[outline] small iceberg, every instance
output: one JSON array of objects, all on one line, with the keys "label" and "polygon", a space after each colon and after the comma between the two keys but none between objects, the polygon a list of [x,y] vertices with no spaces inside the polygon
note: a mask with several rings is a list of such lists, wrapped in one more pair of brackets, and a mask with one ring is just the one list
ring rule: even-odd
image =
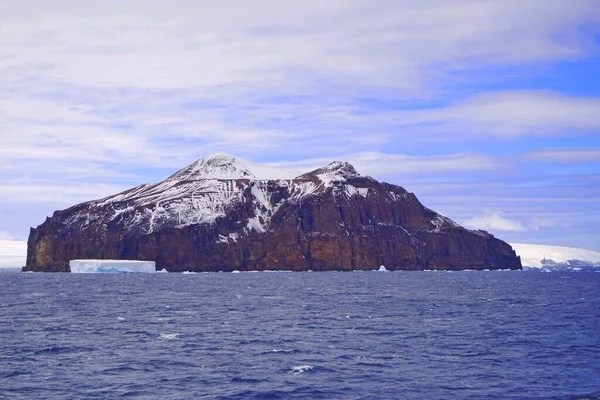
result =
[{"label": "small iceberg", "polygon": [[105,260],[83,259],[78,260],[71,260],[69,263],[71,273],[156,273],[155,261],[124,260]]}]

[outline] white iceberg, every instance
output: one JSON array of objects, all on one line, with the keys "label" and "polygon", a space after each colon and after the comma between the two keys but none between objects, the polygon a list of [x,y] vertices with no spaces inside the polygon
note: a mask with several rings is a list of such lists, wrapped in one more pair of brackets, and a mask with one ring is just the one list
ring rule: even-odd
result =
[{"label": "white iceberg", "polygon": [[91,259],[87,260],[72,260],[69,262],[71,273],[156,273],[155,261],[122,260],[96,260]]}]

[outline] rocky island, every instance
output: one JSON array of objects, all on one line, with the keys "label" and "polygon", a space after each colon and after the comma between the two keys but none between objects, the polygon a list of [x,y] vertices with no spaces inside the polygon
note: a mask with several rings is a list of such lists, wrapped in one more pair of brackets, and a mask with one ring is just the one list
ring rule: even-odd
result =
[{"label": "rocky island", "polygon": [[305,174],[258,165],[224,154],[217,154],[199,160],[159,183],[142,185],[106,198],[83,203],[55,213],[37,228],[32,228],[28,240],[26,271],[68,272],[70,259],[148,260],[156,262],[156,268],[171,271],[216,271],[291,270],[295,271],[354,270],[372,270],[384,265],[387,270],[408,270],[521,269],[521,263],[511,246],[484,231],[468,230],[421,204],[415,196],[399,186],[381,182],[360,174],[347,162],[335,162]]}]

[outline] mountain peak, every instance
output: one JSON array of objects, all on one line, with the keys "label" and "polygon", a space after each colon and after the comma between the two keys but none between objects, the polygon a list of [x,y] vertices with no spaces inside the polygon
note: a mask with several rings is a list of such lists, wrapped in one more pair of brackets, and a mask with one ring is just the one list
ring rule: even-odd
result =
[{"label": "mountain peak", "polygon": [[300,172],[276,167],[265,164],[261,164],[250,161],[225,153],[215,153],[200,159],[171,176],[167,181],[180,180],[192,180],[215,179],[227,180],[236,179],[278,180],[279,179],[292,179],[299,175]]},{"label": "mountain peak", "polygon": [[218,163],[233,163],[237,161],[236,157],[230,154],[222,152],[216,152],[218,153],[214,153],[202,158],[198,161],[204,160],[205,162]]},{"label": "mountain peak", "polygon": [[221,179],[252,179],[256,177],[246,168],[242,164],[236,157],[225,153],[216,153],[200,159],[179,171],[168,179],[169,181],[176,180]]},{"label": "mountain peak", "polygon": [[325,171],[339,174],[345,177],[354,177],[360,175],[356,170],[350,163],[341,161],[335,161],[322,168],[323,171]]},{"label": "mountain peak", "polygon": [[166,180],[170,182],[177,181],[208,180],[206,179],[227,180],[247,179],[254,180],[275,180],[316,177],[322,181],[326,186],[331,182],[344,182],[350,178],[362,177],[350,163],[342,161],[334,161],[325,166],[304,174],[295,170],[290,170],[269,165],[256,163],[226,153],[218,152],[200,159],[177,172]]},{"label": "mountain peak", "polygon": [[298,178],[308,178],[311,176],[316,176],[321,182],[322,180],[324,186],[328,186],[332,182],[345,182],[348,178],[362,177],[350,163],[341,161],[334,161],[324,167],[312,171],[303,175]]}]

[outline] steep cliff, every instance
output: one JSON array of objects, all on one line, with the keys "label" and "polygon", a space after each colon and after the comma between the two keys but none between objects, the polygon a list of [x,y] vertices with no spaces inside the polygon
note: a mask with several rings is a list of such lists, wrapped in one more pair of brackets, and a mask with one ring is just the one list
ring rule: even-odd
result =
[{"label": "steep cliff", "polygon": [[62,211],[57,211],[40,226],[32,230],[29,237],[26,270],[41,271],[67,271],[70,259],[135,259],[156,261],[157,268],[172,271],[292,270],[340,270],[375,269],[384,264],[388,270],[460,269],[521,269],[521,263],[510,245],[485,232],[468,230],[422,205],[413,194],[398,186],[380,182],[357,173],[350,164],[338,162],[302,175],[245,162],[228,155],[218,154],[199,160],[158,184],[143,185],[104,199],[83,203]]}]

